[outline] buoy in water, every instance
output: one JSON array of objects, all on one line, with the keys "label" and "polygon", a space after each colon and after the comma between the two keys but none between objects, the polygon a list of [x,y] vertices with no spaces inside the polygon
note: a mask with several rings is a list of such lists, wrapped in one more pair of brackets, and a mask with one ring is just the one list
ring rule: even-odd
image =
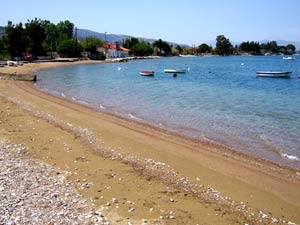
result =
[{"label": "buoy in water", "polygon": [[173,77],[176,78],[177,76],[176,72],[175,74],[174,72]]}]

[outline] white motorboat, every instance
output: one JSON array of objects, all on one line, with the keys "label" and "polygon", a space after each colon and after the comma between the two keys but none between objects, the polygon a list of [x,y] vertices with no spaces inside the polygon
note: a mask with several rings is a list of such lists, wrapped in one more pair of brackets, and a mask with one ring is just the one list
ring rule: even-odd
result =
[{"label": "white motorboat", "polygon": [[185,69],[164,69],[164,72],[167,73],[179,74],[183,74],[187,72],[186,71]]},{"label": "white motorboat", "polygon": [[256,74],[257,77],[265,77],[282,78],[290,78],[292,72],[288,71],[257,71]]},{"label": "white motorboat", "polygon": [[296,60],[294,59],[296,58],[292,57],[288,56],[290,57],[284,57],[281,59],[286,60]]},{"label": "white motorboat", "polygon": [[15,61],[7,61],[7,65],[10,66],[17,66],[18,63]]}]

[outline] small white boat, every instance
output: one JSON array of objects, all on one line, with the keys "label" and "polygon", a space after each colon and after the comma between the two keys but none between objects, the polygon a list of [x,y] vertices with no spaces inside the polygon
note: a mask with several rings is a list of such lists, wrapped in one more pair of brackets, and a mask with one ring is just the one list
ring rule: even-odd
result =
[{"label": "small white boat", "polygon": [[180,53],[179,57],[186,57],[184,58],[191,57],[196,57],[196,55],[190,55],[192,54],[185,55],[181,55]]},{"label": "small white boat", "polygon": [[257,77],[265,77],[282,78],[290,78],[292,72],[288,71],[257,71],[256,74]]},{"label": "small white boat", "polygon": [[10,66],[17,66],[18,63],[15,61],[7,61],[7,65]]},{"label": "small white boat", "polygon": [[177,73],[182,74],[186,73],[186,70],[185,69],[164,69],[165,74],[166,73],[167,73],[179,74]]},{"label": "small white boat", "polygon": [[150,70],[141,70],[140,73],[140,75],[145,76],[154,76],[154,71]]},{"label": "small white boat", "polygon": [[281,59],[286,60],[295,60],[295,58],[293,57],[284,57]]}]

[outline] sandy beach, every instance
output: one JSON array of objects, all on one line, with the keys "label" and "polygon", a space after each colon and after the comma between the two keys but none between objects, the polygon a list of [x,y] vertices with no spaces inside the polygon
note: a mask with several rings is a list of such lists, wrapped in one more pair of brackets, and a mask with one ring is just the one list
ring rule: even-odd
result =
[{"label": "sandy beach", "polygon": [[[13,144],[20,144],[28,149],[27,157],[36,161],[45,163],[59,170],[68,171],[66,179],[73,183],[77,192],[87,199],[91,199],[95,207],[99,208],[111,224],[277,224],[300,224],[300,171],[244,155],[220,145],[202,142],[153,127],[94,110],[67,100],[49,95],[38,90],[29,82],[0,80],[0,140]],[[51,67],[72,65],[84,63],[100,63],[96,61],[79,61],[70,63],[34,63],[21,66],[0,68],[0,73],[10,73],[31,74],[38,70]]]}]

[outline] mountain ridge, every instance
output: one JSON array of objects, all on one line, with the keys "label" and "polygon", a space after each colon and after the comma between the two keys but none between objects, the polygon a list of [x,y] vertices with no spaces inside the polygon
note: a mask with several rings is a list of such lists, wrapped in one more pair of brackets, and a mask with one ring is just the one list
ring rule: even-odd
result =
[{"label": "mountain ridge", "polygon": [[[119,34],[107,34],[94,31],[86,29],[78,28],[77,31],[77,38],[81,41],[82,41],[86,38],[91,36],[99,38],[104,41],[106,40],[108,42],[124,42],[122,41],[131,38],[137,38],[140,40],[142,40],[151,43],[152,43],[159,39],[156,39],[152,38],[136,37],[131,35]],[[170,44],[174,46],[180,45],[181,46],[188,46],[190,45],[184,44],[180,44],[173,42],[166,41]]]},{"label": "mountain ridge", "polygon": [[[121,42],[126,39],[134,37],[144,41],[152,43],[156,41],[157,39],[152,38],[136,37],[131,35],[117,34],[106,34],[106,41],[109,42]],[[83,40],[87,37],[92,36],[100,38],[101,40],[105,41],[105,33],[102,33],[85,29],[78,28],[77,31],[78,38],[79,40]],[[279,40],[275,40],[279,46],[285,46],[289,44],[291,44],[295,45],[296,49],[299,50],[300,48],[300,41],[293,41]],[[174,46],[178,45],[186,47],[190,46],[186,44],[182,44],[166,41],[170,44]],[[207,42],[209,45],[214,46],[216,41],[211,40]],[[244,41],[232,41],[233,46],[234,45],[238,45]],[[274,40],[268,40],[264,40],[258,41],[260,44],[269,42]],[[200,42],[199,45],[201,44]]]}]

